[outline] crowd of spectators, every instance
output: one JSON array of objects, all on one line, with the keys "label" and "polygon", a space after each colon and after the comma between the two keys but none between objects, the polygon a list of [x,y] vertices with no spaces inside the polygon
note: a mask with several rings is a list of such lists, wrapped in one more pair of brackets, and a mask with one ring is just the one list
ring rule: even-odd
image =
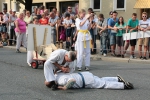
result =
[{"label": "crowd of spectators", "polygon": [[[59,41],[65,41],[66,43],[66,49],[69,50],[73,47],[75,46],[76,36],[77,38],[77,32],[75,24],[76,22],[76,18],[78,18],[78,14],[74,13],[71,6],[68,6],[67,10],[64,14],[60,14],[60,13],[61,12],[57,11],[57,8],[53,8],[51,12],[43,6],[42,6],[38,8],[35,7],[33,11],[34,12],[27,11],[25,10],[17,15],[16,16],[16,11],[10,9],[9,14],[5,8],[4,8],[2,12],[0,12],[0,43],[4,46],[10,45],[8,46],[16,45],[16,52],[20,54],[20,46],[23,45],[27,50],[27,37],[26,32],[28,25],[29,24],[33,24],[50,25],[52,30],[51,34],[52,34],[53,43],[56,44],[57,38],[57,29],[59,34],[58,37]],[[92,21],[91,28],[89,31],[91,35],[92,38],[91,45],[92,43],[91,54],[96,54],[97,50],[101,50],[100,51],[103,56],[107,56],[108,53],[111,52],[111,56],[124,58],[126,54],[126,50],[131,46],[130,54],[130,58],[134,59],[135,58],[136,58],[134,51],[135,51],[135,47],[138,41],[139,49],[138,47],[139,54],[139,58],[142,59],[147,60],[146,56],[149,49],[149,38],[145,38],[130,40],[124,41],[123,38],[123,34],[128,33],[136,32],[140,30],[145,32],[150,29],[150,21],[146,18],[148,17],[146,12],[142,12],[142,20],[138,20],[137,18],[137,14],[133,13],[131,17],[128,21],[129,22],[125,22],[123,16],[118,17],[118,13],[116,11],[112,11],[109,13],[110,17],[111,18],[105,18],[103,14],[98,14],[98,16],[94,13],[92,8],[89,8],[87,13],[93,15],[88,19]],[[96,39],[100,39],[100,48],[97,48]],[[142,44],[144,47],[144,53],[142,56]],[[116,53],[116,48],[120,51]],[[65,34],[62,37],[61,34]]]}]

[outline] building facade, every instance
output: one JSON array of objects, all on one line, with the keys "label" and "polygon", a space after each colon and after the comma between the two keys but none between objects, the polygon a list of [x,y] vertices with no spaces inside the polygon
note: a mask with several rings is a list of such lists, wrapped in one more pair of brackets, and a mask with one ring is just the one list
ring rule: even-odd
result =
[{"label": "building facade", "polygon": [[[44,5],[50,12],[52,8],[55,7],[62,13],[66,11],[67,10],[67,6],[72,6],[74,11],[76,11],[77,7],[79,7],[79,9],[83,9],[87,10],[89,8],[93,8],[95,13],[100,14],[98,13],[103,13],[106,18],[110,17],[109,16],[109,12],[114,10],[118,12],[119,15],[117,16],[123,16],[126,22],[130,17],[131,17],[132,13],[137,13],[138,17],[138,19],[141,19],[141,12],[146,11],[149,13],[150,13],[150,4],[149,5],[145,5],[143,4],[148,4],[148,2],[150,3],[150,0],[33,0],[33,7],[41,7],[39,6]],[[16,0],[0,0],[0,10],[1,12],[4,7],[7,8],[9,11],[9,9],[13,9],[17,11],[18,12],[23,11],[24,7],[23,5],[16,2]],[[150,15],[148,16],[149,18],[150,16]],[[145,8],[146,7],[148,8]]]}]

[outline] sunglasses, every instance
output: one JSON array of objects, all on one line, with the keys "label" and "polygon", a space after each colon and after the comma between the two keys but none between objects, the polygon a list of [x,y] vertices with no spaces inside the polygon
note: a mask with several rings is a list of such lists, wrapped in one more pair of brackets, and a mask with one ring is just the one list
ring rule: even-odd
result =
[{"label": "sunglasses", "polygon": [[73,8],[69,8],[67,9],[71,9]]},{"label": "sunglasses", "polygon": [[143,16],[141,17],[146,18],[148,16]]}]

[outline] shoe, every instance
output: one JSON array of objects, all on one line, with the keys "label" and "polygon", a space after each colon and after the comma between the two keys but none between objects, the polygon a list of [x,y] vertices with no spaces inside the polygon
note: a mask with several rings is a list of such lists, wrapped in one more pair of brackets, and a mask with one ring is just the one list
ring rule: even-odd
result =
[{"label": "shoe", "polygon": [[118,78],[118,82],[123,82],[125,85],[126,81],[119,75],[117,75]]},{"label": "shoe", "polygon": [[54,84],[51,88],[53,91],[58,89],[58,85],[56,84]]},{"label": "shoe", "polygon": [[74,85],[76,81],[73,79],[71,79],[71,80],[67,82],[68,83],[64,86],[64,90],[66,90],[70,88]]},{"label": "shoe", "polygon": [[78,71],[81,71],[83,69],[79,68],[78,67]]},{"label": "shoe", "polygon": [[136,58],[133,54],[133,58],[136,59]]},{"label": "shoe", "polygon": [[119,54],[117,55],[115,56],[117,57],[121,57],[121,55]]},{"label": "shoe", "polygon": [[84,70],[89,71],[89,68],[87,67],[84,68],[86,69]]},{"label": "shoe", "polygon": [[124,55],[121,55],[122,58],[124,58]]},{"label": "shoe", "polygon": [[124,55],[125,56],[127,56],[126,52]]},{"label": "shoe", "polygon": [[136,59],[136,58],[133,54],[132,56],[131,54],[130,59]]},{"label": "shoe", "polygon": [[124,84],[124,89],[134,89],[134,87],[132,83],[128,82],[127,82],[125,83]]},{"label": "shoe", "polygon": [[143,60],[147,60],[147,58],[145,57],[143,57]]},{"label": "shoe", "polygon": [[141,55],[140,59],[143,60],[143,57]]},{"label": "shoe", "polygon": [[19,49],[18,50],[17,48],[16,53],[21,53]]},{"label": "shoe", "polygon": [[110,55],[114,57],[115,57],[117,56],[113,53],[113,54]]},{"label": "shoe", "polygon": [[106,57],[107,56],[104,52],[103,56]]}]

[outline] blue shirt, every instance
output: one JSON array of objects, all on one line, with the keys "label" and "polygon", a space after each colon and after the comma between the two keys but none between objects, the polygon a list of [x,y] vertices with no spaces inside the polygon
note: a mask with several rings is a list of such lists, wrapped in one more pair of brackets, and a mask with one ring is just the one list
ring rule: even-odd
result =
[{"label": "blue shirt", "polygon": [[113,18],[110,18],[108,21],[108,26],[114,27],[117,22],[118,22],[118,18],[117,17],[115,22]]}]

